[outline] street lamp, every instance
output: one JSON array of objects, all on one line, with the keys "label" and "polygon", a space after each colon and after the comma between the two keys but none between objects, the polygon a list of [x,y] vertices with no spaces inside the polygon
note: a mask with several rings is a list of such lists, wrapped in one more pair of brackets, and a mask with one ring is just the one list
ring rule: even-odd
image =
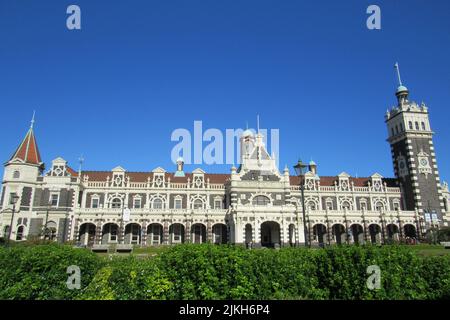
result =
[{"label": "street lamp", "polygon": [[309,245],[309,240],[307,235],[306,220],[305,207],[304,192],[305,182],[304,175],[306,172],[307,165],[305,164],[300,160],[299,160],[297,164],[294,167],[296,173],[302,181],[300,182],[300,186],[301,194],[302,204],[303,222],[304,228],[305,246],[308,247]]},{"label": "street lamp", "polygon": [[48,240],[46,239],[49,238],[48,231],[48,220],[49,212],[51,204],[51,201],[49,201],[48,205],[47,203],[46,213],[46,217],[44,226],[43,235],[44,240]]},{"label": "street lamp", "polygon": [[12,194],[12,195],[9,203],[13,205],[12,210],[11,220],[8,232],[8,238],[7,242],[9,246],[10,241],[13,224],[13,221],[15,213],[15,206],[19,198],[19,196],[16,193]]}]

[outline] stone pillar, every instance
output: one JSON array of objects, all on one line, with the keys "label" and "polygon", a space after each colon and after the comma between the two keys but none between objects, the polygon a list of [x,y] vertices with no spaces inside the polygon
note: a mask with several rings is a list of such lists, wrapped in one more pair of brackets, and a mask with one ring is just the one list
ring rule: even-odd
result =
[{"label": "stone pillar", "polygon": [[102,242],[102,223],[100,219],[97,219],[96,222],[96,232],[95,239],[94,243],[97,244],[101,244]]},{"label": "stone pillar", "polygon": [[166,220],[165,219],[163,226],[163,240],[162,244],[166,244],[165,245],[169,244],[169,222]]},{"label": "stone pillar", "polygon": [[122,220],[119,225],[118,236],[118,242],[119,244],[123,244],[124,243],[125,235],[125,228],[124,223]]},{"label": "stone pillar", "polygon": [[207,222],[206,231],[207,242],[211,243],[213,242],[212,225],[211,221],[208,218]]},{"label": "stone pillar", "polygon": [[147,220],[142,220],[141,233],[141,246],[147,246]]},{"label": "stone pillar", "polygon": [[74,227],[74,239],[76,243],[79,243],[80,242],[79,231],[79,219],[77,218],[75,218]]},{"label": "stone pillar", "polygon": [[185,226],[185,242],[187,243],[191,243],[191,222],[188,220],[187,219]]}]

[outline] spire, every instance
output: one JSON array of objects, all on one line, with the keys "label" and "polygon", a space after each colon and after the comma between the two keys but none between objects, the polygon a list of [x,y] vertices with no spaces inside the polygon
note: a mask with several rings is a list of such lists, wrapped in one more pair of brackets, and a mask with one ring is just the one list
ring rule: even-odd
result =
[{"label": "spire", "polygon": [[257,115],[257,134],[261,133],[260,132],[259,119],[259,115]]},{"label": "spire", "polygon": [[78,173],[79,177],[81,177],[82,167],[83,164],[85,159],[84,159],[83,155],[81,155],[78,160],[79,160],[79,168]]},{"label": "spire", "polygon": [[401,79],[399,68],[399,65],[397,61],[394,66],[397,72],[398,79],[399,85],[399,86],[403,86]]},{"label": "spire", "polygon": [[39,165],[43,164],[41,159],[33,129],[35,121],[35,112],[33,115],[30,128],[27,133],[25,137],[9,161],[20,160],[29,164]]},{"label": "spire", "polygon": [[395,70],[396,69],[398,80],[399,85],[396,91],[396,95],[398,99],[398,105],[400,106],[408,102],[408,96],[409,92],[407,88],[402,83],[399,69],[399,65],[397,61],[394,66]]}]

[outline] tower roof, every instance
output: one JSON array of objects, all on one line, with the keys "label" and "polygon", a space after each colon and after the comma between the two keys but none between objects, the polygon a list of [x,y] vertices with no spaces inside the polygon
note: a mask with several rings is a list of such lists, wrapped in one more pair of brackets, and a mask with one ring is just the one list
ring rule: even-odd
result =
[{"label": "tower roof", "polygon": [[25,137],[9,161],[20,160],[25,163],[37,165],[41,165],[42,163],[41,157],[39,152],[34,133],[33,128],[34,118],[32,124]]}]

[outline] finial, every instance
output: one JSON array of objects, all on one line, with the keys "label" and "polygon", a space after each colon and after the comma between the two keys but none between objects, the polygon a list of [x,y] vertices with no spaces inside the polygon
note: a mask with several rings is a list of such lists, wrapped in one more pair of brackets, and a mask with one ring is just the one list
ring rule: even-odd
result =
[{"label": "finial", "polygon": [[399,66],[398,62],[397,61],[394,66],[397,72],[398,79],[399,85],[400,86],[402,86],[403,85],[401,79],[400,75]]},{"label": "finial", "polygon": [[30,129],[33,129],[35,121],[35,111],[33,111],[33,114],[31,122]]},{"label": "finial", "polygon": [[260,133],[259,120],[259,115],[257,115],[257,133],[259,134]]},{"label": "finial", "polygon": [[81,174],[82,169],[82,165],[83,165],[85,159],[84,159],[83,155],[81,155],[78,160],[79,160],[79,173]]}]

